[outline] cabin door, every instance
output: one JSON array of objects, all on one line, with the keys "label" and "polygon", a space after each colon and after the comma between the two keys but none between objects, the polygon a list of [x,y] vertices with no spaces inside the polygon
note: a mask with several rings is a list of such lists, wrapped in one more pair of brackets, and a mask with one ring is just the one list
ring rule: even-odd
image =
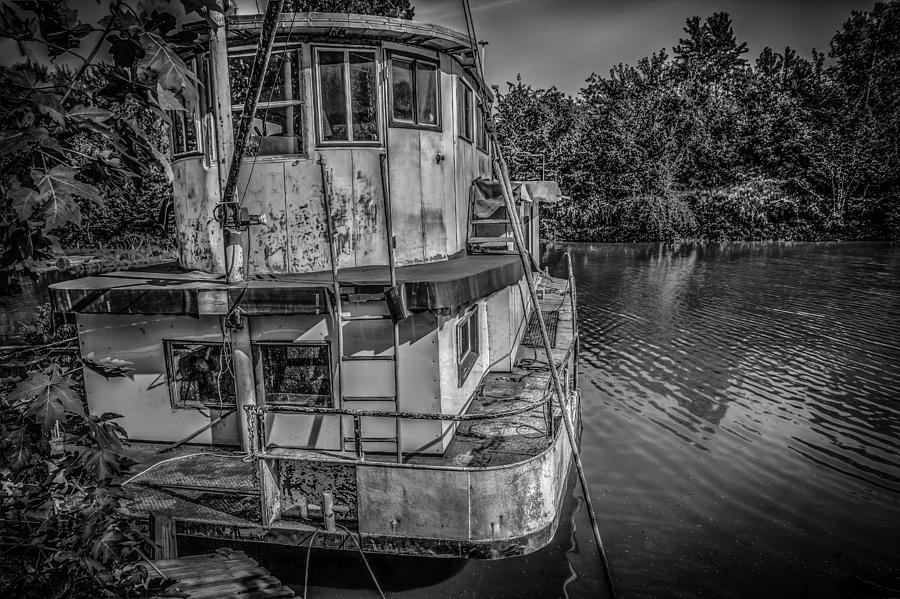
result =
[{"label": "cabin door", "polygon": [[395,259],[398,265],[408,264],[445,258],[447,253],[446,234],[444,223],[444,155],[440,132],[403,128],[389,127],[388,132],[388,152],[392,217],[392,233],[395,245]]}]

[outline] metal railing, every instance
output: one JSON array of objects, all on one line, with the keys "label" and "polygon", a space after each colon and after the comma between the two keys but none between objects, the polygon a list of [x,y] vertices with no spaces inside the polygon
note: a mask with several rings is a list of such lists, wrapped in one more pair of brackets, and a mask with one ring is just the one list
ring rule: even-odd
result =
[{"label": "metal railing", "polygon": [[[468,414],[446,414],[426,412],[409,412],[378,410],[363,410],[318,406],[301,406],[278,404],[248,405],[244,406],[247,415],[249,435],[249,457],[254,459],[267,456],[267,448],[265,415],[269,413],[351,417],[353,422],[353,440],[356,457],[360,460],[364,459],[363,445],[368,439],[362,436],[362,418],[381,418],[392,419],[399,424],[400,420],[420,421],[465,422],[500,419],[518,415],[539,408],[543,409],[546,437],[551,440],[558,431],[554,421],[552,392],[547,385],[540,399],[515,407],[496,411]],[[568,349],[562,362],[561,369],[564,380],[569,380],[569,375],[577,375],[577,365],[570,374],[569,363],[574,353],[573,364],[577,362],[578,335],[574,276],[571,255],[566,251],[567,269],[567,279],[565,292],[569,292],[572,312],[573,342]],[[572,393],[567,388],[566,409],[570,408]],[[398,461],[403,462],[403,453],[400,449],[398,440]],[[343,434],[341,434],[341,452],[345,452]],[[484,389],[482,384],[475,393],[479,393]],[[315,449],[310,447],[298,447],[297,449]]]}]

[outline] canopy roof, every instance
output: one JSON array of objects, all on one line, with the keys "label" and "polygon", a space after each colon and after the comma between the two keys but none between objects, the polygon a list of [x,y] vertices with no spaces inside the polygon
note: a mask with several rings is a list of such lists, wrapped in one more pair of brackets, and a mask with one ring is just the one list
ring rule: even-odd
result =
[{"label": "canopy roof", "polygon": [[[177,315],[224,314],[238,303],[245,315],[322,313],[327,311],[324,293],[330,293],[332,286],[331,271],[300,274],[259,275],[239,284],[227,284],[223,276],[157,266],[151,269],[116,272],[57,283],[51,286],[51,300],[56,311],[92,314],[164,314]],[[470,256],[461,254],[444,261],[400,267],[395,270],[410,311],[451,312],[476,300],[518,282],[524,274],[519,255],[490,255]],[[386,265],[340,269],[338,276],[341,286],[384,287],[389,285],[389,271]]]}]

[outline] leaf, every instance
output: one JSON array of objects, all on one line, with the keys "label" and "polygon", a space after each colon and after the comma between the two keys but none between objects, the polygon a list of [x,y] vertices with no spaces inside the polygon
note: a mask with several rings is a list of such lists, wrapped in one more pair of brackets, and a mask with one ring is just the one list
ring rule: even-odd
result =
[{"label": "leaf", "polygon": [[71,118],[77,121],[90,121],[97,124],[103,123],[113,117],[112,113],[102,108],[94,106],[87,106],[80,104],[71,109],[65,116]]},{"label": "leaf", "polygon": [[143,32],[139,38],[146,55],[136,64],[138,73],[146,76],[149,72],[156,73],[158,83],[162,88],[181,95],[189,107],[197,104],[199,97],[196,87],[197,76],[192,72],[169,44],[158,35],[150,32]]},{"label": "leaf", "polygon": [[47,200],[42,214],[44,222],[44,230],[49,231],[61,228],[68,224],[81,225],[81,210],[77,203],[71,198],[64,197],[58,194],[52,194]]},{"label": "leaf", "polygon": [[13,472],[17,472],[29,465],[33,454],[32,448],[33,444],[27,434],[26,428],[22,427],[12,430],[2,427],[2,434],[5,447],[3,456],[6,464]]},{"label": "leaf", "polygon": [[61,54],[67,49],[78,47],[81,39],[92,31],[92,27],[79,21],[76,10],[71,9],[62,2],[40,2],[33,0],[16,0],[15,3],[26,10],[34,12],[38,22],[41,34],[46,42],[49,42],[48,51],[51,57],[55,57]]},{"label": "leaf", "polygon": [[57,165],[48,172],[38,169],[32,169],[31,176],[38,190],[38,203],[46,202],[43,213],[44,219],[44,230],[47,231],[59,228],[69,223],[80,224],[81,216],[80,208],[73,198],[78,195],[99,206],[103,203],[99,190],[93,186],[79,181],[75,179],[76,172],[74,168],[64,165]]},{"label": "leaf", "polygon": [[4,4],[0,6],[0,37],[9,38],[21,41],[29,40],[33,39],[36,29],[35,24],[33,19],[24,19],[18,16],[8,5]]},{"label": "leaf", "polygon": [[29,219],[33,213],[34,209],[40,204],[39,195],[37,190],[22,186],[18,178],[14,178],[6,196],[11,200],[12,209],[13,208],[21,221],[25,221]]},{"label": "leaf", "polygon": [[0,130],[0,157],[10,154],[15,154],[25,151],[31,151],[32,147],[35,143],[43,143],[48,137],[48,130],[42,127],[30,127],[23,129],[12,129]]},{"label": "leaf", "polygon": [[162,110],[169,111],[186,111],[186,110],[175,94],[168,90],[163,88],[159,82],[157,84],[157,100]]},{"label": "leaf", "polygon": [[115,528],[111,527],[104,532],[103,536],[94,543],[91,554],[93,558],[106,563],[118,558],[121,553],[119,549],[120,545],[127,538]]},{"label": "leaf", "polygon": [[85,412],[80,398],[71,386],[75,382],[68,376],[63,376],[59,371],[58,367],[54,366],[43,372],[33,371],[29,373],[29,377],[18,384],[8,396],[8,400],[12,402],[24,401],[29,403],[26,413],[37,421],[45,432],[50,430],[57,422],[64,422],[66,418],[66,411],[84,416]]},{"label": "leaf", "polygon": [[107,378],[126,377],[131,377],[134,372],[133,363],[120,359],[110,357],[96,358],[94,352],[91,353],[81,359],[85,366]]}]

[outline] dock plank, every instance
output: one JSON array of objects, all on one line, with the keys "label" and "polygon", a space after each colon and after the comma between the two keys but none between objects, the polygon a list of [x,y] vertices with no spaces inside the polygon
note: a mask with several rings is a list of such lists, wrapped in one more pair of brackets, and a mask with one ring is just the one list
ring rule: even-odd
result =
[{"label": "dock plank", "polygon": [[176,583],[171,587],[187,594],[189,599],[265,599],[294,597],[293,591],[284,585],[266,569],[262,567],[245,553],[226,549],[217,552],[178,558],[155,560],[151,562],[153,569],[161,572]]}]

